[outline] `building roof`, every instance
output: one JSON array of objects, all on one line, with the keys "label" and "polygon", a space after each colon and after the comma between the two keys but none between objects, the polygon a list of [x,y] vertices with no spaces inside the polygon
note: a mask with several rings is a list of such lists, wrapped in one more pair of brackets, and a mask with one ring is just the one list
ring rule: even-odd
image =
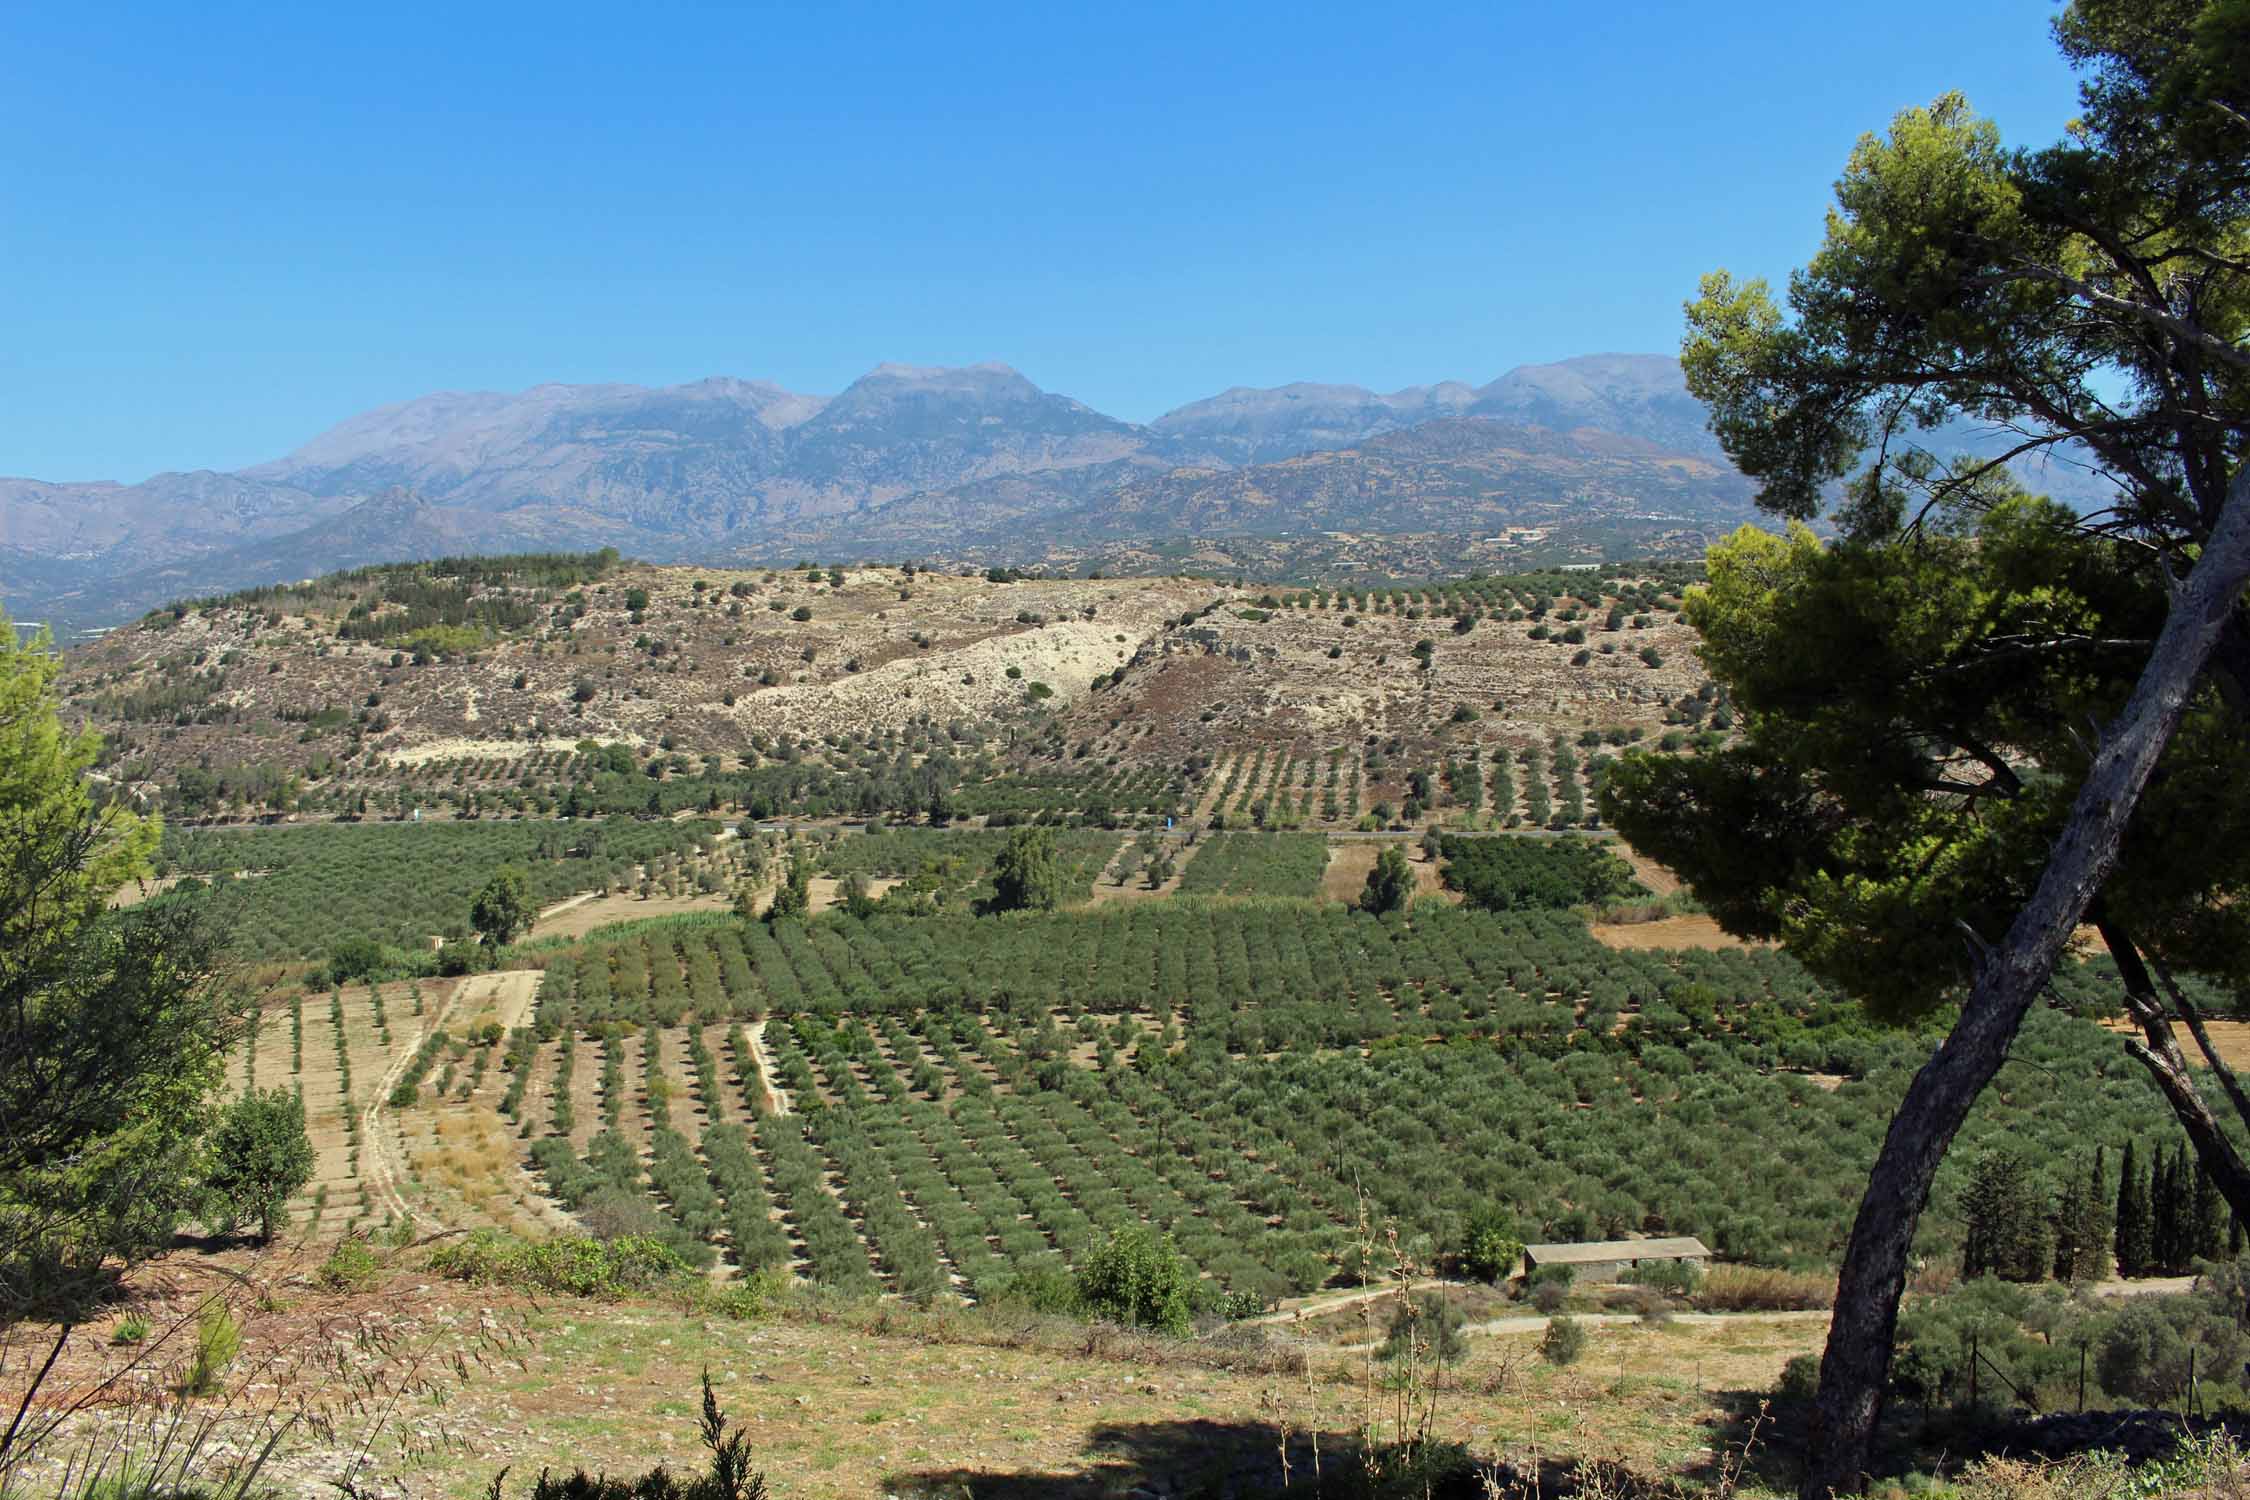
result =
[{"label": "building roof", "polygon": [[1546,1264],[1604,1263],[1627,1260],[1678,1258],[1707,1258],[1711,1252],[1694,1236],[1642,1239],[1531,1245],[1526,1246],[1526,1254],[1534,1263]]}]

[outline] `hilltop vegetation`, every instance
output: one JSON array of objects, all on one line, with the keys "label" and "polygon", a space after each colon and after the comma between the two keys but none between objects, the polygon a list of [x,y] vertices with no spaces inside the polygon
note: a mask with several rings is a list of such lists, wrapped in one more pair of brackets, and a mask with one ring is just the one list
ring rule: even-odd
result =
[{"label": "hilltop vegetation", "polygon": [[[1201,579],[1041,579],[1002,571],[960,577],[909,566],[747,572],[653,568],[597,553],[398,565],[173,606],[69,655],[63,684],[72,713],[105,735],[104,770],[191,819],[285,813],[354,817],[665,814],[735,808],[766,814],[1003,820],[1066,812],[1102,823],[1182,816],[1206,800],[1215,767],[1257,776],[1257,796],[1228,787],[1225,815],[1349,827],[1384,806],[1579,821],[1587,811],[1579,762],[1636,742],[1678,749],[1730,722],[1695,665],[1677,615],[1689,572],[1679,568],[1305,588],[1239,587]],[[1503,754],[1536,757],[1519,779],[1555,793],[1506,807],[1488,767]]]}]

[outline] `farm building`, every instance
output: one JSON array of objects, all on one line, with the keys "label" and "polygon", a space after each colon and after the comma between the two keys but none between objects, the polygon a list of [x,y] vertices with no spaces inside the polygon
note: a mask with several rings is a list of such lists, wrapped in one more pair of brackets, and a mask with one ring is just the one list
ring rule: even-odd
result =
[{"label": "farm building", "polygon": [[1526,1272],[1550,1265],[1568,1267],[1574,1280],[1609,1281],[1637,1266],[1659,1262],[1687,1261],[1699,1264],[1708,1260],[1711,1252],[1695,1237],[1670,1237],[1630,1240],[1530,1245],[1525,1249]]}]

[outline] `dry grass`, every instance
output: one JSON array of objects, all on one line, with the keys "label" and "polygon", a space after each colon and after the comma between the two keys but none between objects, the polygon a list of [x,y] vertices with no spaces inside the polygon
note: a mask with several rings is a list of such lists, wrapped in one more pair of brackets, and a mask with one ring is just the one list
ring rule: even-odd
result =
[{"label": "dry grass", "polygon": [[[709,1368],[723,1406],[746,1424],[774,1494],[816,1500],[935,1494],[956,1478],[978,1494],[1037,1493],[1067,1500],[1121,1496],[1143,1483],[1176,1495],[1175,1478],[1272,1458],[1277,1410],[1294,1430],[1346,1442],[1365,1417],[1368,1376],[1385,1368],[1258,1333],[1199,1343],[1044,1319],[791,1299],[777,1320],[743,1324],[663,1301],[592,1305],[430,1281],[417,1250],[398,1251],[383,1282],[359,1294],[325,1294],[297,1277],[274,1277],[285,1312],[248,1325],[245,1368],[274,1345],[362,1309],[381,1311],[401,1328],[473,1332],[490,1318],[523,1320],[522,1367],[491,1370],[447,1395],[445,1421],[475,1442],[437,1455],[377,1453],[385,1493],[477,1497],[504,1464],[525,1475],[549,1463],[635,1471],[692,1457],[692,1405],[698,1371]],[[1770,1384],[1788,1358],[1811,1347],[1807,1324],[1720,1328],[1596,1328],[1586,1358],[1568,1370],[1543,1366],[1528,1354],[1536,1336],[1479,1337],[1440,1397],[1433,1434],[1485,1454],[1532,1438],[1546,1453],[1617,1459],[1641,1475],[1677,1475],[1704,1465],[1736,1392]],[[275,1478],[318,1482],[324,1463],[316,1433],[299,1432]],[[410,1436],[427,1418],[417,1407],[398,1435]]]},{"label": "dry grass", "polygon": [[629,892],[603,895],[553,911],[553,915],[542,917],[533,929],[532,938],[579,938],[600,927],[626,921],[705,911],[724,910],[731,906],[732,897],[722,892],[674,897],[656,896],[645,900]]},{"label": "dry grass", "polygon": [[1699,1310],[1710,1312],[1737,1312],[1809,1310],[1827,1309],[1834,1305],[1835,1281],[1832,1276],[1723,1264],[1711,1266],[1693,1300]]},{"label": "dry grass", "polygon": [[1642,950],[1683,948],[1724,949],[1763,946],[1747,943],[1722,930],[1715,920],[1706,915],[1684,915],[1622,925],[1596,925],[1591,930],[1596,939],[1613,948],[1621,950]]},{"label": "dry grass", "polygon": [[410,1152],[410,1165],[417,1184],[450,1193],[475,1210],[489,1215],[494,1213],[494,1198],[501,1196],[511,1180],[518,1151],[496,1116],[480,1111],[446,1112],[437,1121],[431,1147]]},{"label": "dry grass", "polygon": [[[1356,902],[1364,892],[1368,875],[1372,871],[1384,842],[1373,839],[1355,839],[1332,843],[1329,852],[1329,861],[1322,878],[1321,893],[1323,897],[1348,904]],[[1416,897],[1435,897],[1458,905],[1462,899],[1460,893],[1446,889],[1441,881],[1439,863],[1422,859],[1417,847],[1409,840],[1410,863],[1416,880]]]}]

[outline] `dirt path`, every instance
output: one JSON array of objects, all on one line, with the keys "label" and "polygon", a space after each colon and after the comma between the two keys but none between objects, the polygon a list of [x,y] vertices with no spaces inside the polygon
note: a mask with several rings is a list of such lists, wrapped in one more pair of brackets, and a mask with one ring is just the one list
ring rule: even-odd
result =
[{"label": "dirt path", "polygon": [[1223,762],[1215,762],[1205,771],[1206,783],[1200,791],[1195,805],[1183,822],[1207,822],[1216,808],[1220,791],[1225,786],[1237,757],[1230,756]]},{"label": "dirt path", "polygon": [[406,1200],[401,1185],[408,1175],[403,1133],[387,1118],[389,1094],[411,1065],[423,1042],[457,1012],[473,1019],[489,1009],[510,1030],[527,1023],[541,977],[537,971],[511,970],[472,976],[453,988],[440,1003],[427,1012],[415,1034],[395,1054],[361,1113],[361,1137],[369,1145],[364,1193],[377,1207],[429,1230],[453,1227],[420,1211]]},{"label": "dirt path", "polygon": [[771,1106],[771,1112],[778,1116],[788,1116],[792,1111],[790,1098],[776,1081],[777,1072],[765,1044],[766,1021],[760,1020],[749,1027],[747,1033],[751,1054],[758,1072],[760,1084]]},{"label": "dirt path", "polygon": [[[1676,1313],[1669,1316],[1672,1323],[1694,1328],[1735,1324],[1778,1324],[1826,1321],[1832,1316],[1829,1310],[1716,1313]],[[1532,1314],[1506,1317],[1463,1326],[1462,1333],[1479,1336],[1543,1332],[1552,1320],[1546,1315]],[[1581,1326],[1601,1327],[1637,1324],[1643,1321],[1639,1314],[1625,1313],[1568,1314]],[[1381,1346],[1373,1343],[1337,1346],[1336,1353],[1363,1353]]]},{"label": "dirt path", "polygon": [[2162,1294],[2177,1295],[2192,1291],[2198,1278],[2192,1275],[2168,1277],[2151,1277],[2128,1281],[2114,1280],[2098,1283],[2088,1288],[2092,1295],[2113,1298]]},{"label": "dirt path", "polygon": [[510,970],[476,977],[468,982],[473,986],[478,978],[493,981],[482,998],[494,1008],[504,1029],[512,1030],[527,1024],[535,1002],[542,972],[534,970]]},{"label": "dirt path", "polygon": [[[1317,1316],[1397,1294],[1400,1287],[1390,1284],[1383,1284],[1325,1296],[1312,1296],[1303,1299],[1293,1306],[1243,1320],[1245,1324],[1260,1325],[1280,1324]],[[1430,1283],[1429,1286],[1441,1286],[1445,1283]]]},{"label": "dirt path", "polygon": [[498,976],[485,975],[472,978],[452,988],[441,1002],[428,1010],[413,1037],[399,1049],[381,1077],[361,1115],[361,1135],[368,1144],[368,1168],[364,1174],[363,1195],[371,1203],[427,1230],[449,1227],[417,1211],[400,1192],[399,1181],[404,1174],[404,1141],[385,1127],[389,1095],[407,1071],[424,1041],[442,1026],[455,1004],[481,983]]},{"label": "dirt path", "polygon": [[540,922],[545,922],[587,902],[593,900],[601,892],[589,890],[570,897],[542,909],[538,913],[534,921],[534,927]]}]

